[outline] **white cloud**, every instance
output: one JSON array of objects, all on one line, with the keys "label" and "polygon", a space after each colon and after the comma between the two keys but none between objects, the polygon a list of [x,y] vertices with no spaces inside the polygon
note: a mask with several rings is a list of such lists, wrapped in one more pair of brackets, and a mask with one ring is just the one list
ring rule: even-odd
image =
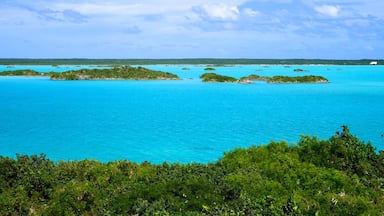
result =
[{"label": "white cloud", "polygon": [[252,17],[256,16],[260,14],[259,12],[254,10],[250,8],[245,8],[243,11],[244,14],[248,16]]},{"label": "white cloud", "polygon": [[200,8],[204,13],[207,16],[212,19],[225,20],[237,20],[240,12],[239,13],[239,9],[235,6],[222,4],[217,4],[209,5],[205,4],[205,5],[200,6]]},{"label": "white cloud", "polygon": [[121,15],[136,14],[141,12],[139,12],[139,8],[143,5],[137,4],[128,4],[124,5],[116,4],[112,4],[104,3],[100,4],[82,3],[75,4],[73,3],[63,3],[59,4],[54,4],[52,7],[59,10],[70,9],[77,11],[80,13],[90,15],[104,14],[113,15]]},{"label": "white cloud", "polygon": [[323,15],[333,17],[337,17],[339,16],[340,8],[339,6],[329,5],[323,5],[321,6],[316,6],[315,9],[317,12]]},{"label": "white cloud", "polygon": [[[113,56],[118,54],[122,57],[165,57],[171,55],[178,57],[188,54],[197,57],[202,55],[215,56],[215,52],[220,48],[230,51],[228,55],[238,56],[247,55],[243,50],[248,50],[248,56],[268,57],[268,50],[281,50],[289,44],[293,48],[300,45],[289,41],[304,41],[316,48],[316,44],[324,41],[323,45],[333,46],[333,40],[348,42],[361,41],[359,47],[363,47],[369,42],[376,41],[374,52],[382,55],[383,48],[382,35],[384,35],[382,26],[384,1],[370,0],[302,0],[298,1],[288,0],[195,0],[191,1],[183,0],[148,0],[142,1],[126,0],[7,0],[0,7],[0,38],[4,41],[17,41],[11,44],[16,48],[22,41],[29,40],[36,47],[42,45],[63,44],[62,53],[70,57],[93,55],[98,56],[108,56],[107,51]],[[265,48],[264,54],[254,52],[261,48]],[[10,48],[1,53],[16,53]],[[343,19],[324,19],[324,17],[335,18],[343,16]],[[123,47],[127,50],[127,54],[120,53]],[[77,54],[80,50],[84,50],[84,54]],[[52,51],[52,55],[57,55],[56,51]],[[292,36],[287,41],[287,34]],[[315,36],[317,43],[312,43]],[[41,50],[37,49],[33,51],[37,53]],[[364,55],[357,52],[358,57]],[[257,46],[259,49],[250,49]],[[325,52],[326,58],[329,52]]]}]

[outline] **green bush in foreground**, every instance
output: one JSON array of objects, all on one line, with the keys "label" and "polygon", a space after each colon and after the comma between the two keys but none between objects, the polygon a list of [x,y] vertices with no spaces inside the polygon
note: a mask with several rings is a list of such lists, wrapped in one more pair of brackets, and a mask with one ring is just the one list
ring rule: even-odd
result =
[{"label": "green bush in foreground", "polygon": [[203,164],[173,164],[165,163],[156,165],[146,162],[139,164],[126,161],[118,161],[106,163],[90,160],[59,162],[55,163],[43,156],[27,156],[17,155],[16,159],[0,157],[0,215],[384,215],[384,209],[384,152],[377,153],[372,146],[361,141],[357,137],[350,134],[348,128],[344,126],[343,130],[328,140],[319,140],[315,137],[303,136],[297,145],[289,146],[284,142],[272,142],[267,145],[235,150],[225,153],[224,157],[215,163]]}]

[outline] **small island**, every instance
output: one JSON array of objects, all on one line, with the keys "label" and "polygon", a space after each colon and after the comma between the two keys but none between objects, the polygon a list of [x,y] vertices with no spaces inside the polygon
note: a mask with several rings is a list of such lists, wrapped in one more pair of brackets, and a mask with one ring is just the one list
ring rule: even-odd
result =
[{"label": "small island", "polygon": [[217,70],[215,68],[211,67],[207,67],[203,70],[208,71],[212,71]]},{"label": "small island", "polygon": [[0,76],[49,76],[51,80],[181,80],[177,75],[166,72],[156,71],[141,67],[120,66],[108,69],[86,69],[72,70],[65,72],[53,72],[43,73],[32,70],[25,70],[5,71],[0,73]]},{"label": "small island", "polygon": [[226,82],[233,83],[238,81],[237,79],[229,76],[220,75],[215,73],[207,73],[203,74],[199,77],[201,78],[203,82]]},{"label": "small island", "polygon": [[0,72],[0,76],[49,76],[52,72],[47,73],[39,72],[33,70],[27,69],[23,70],[19,70],[7,71]]},{"label": "small island", "polygon": [[321,76],[307,75],[309,76],[276,76],[270,77],[264,76],[260,76],[256,74],[252,74],[248,76],[242,77],[239,79],[233,78],[235,77],[226,76],[214,73],[206,73],[200,76],[203,82],[220,82],[235,83],[235,82],[243,84],[251,84],[255,82],[253,81],[263,81],[269,83],[329,83],[328,79],[325,78]]},{"label": "small island", "polygon": [[299,69],[301,68],[297,68],[292,71],[297,72],[309,72],[309,70]]},{"label": "small island", "polygon": [[239,83],[244,84],[251,84],[255,81],[267,81],[268,77],[260,76],[256,74],[251,74],[251,75],[243,77],[241,77],[238,81]]},{"label": "small island", "polygon": [[329,83],[328,79],[325,78],[321,76],[307,75],[309,76],[292,76],[294,77],[286,76],[274,76],[265,80],[269,83]]},{"label": "small island", "polygon": [[264,81],[268,83],[328,83],[329,81],[325,77],[319,76],[310,75],[304,76],[272,76],[274,77],[261,76],[254,74],[247,76],[239,79],[239,83],[243,83],[248,84],[253,82],[254,81]]},{"label": "small island", "polygon": [[310,75],[304,76],[272,76],[274,77],[260,76],[255,74],[251,74],[253,75],[246,76],[239,79],[240,84],[241,83],[251,83],[254,81],[264,81],[268,83],[328,83],[329,81],[325,77],[319,76]]}]

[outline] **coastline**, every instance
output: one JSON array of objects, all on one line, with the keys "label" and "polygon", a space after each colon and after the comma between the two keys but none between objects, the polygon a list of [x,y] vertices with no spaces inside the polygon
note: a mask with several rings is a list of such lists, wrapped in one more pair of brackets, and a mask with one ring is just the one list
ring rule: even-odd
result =
[{"label": "coastline", "polygon": [[71,70],[60,72],[54,72],[50,71],[45,73],[30,69],[16,70],[9,70],[0,72],[0,76],[49,76],[51,80],[181,80],[177,75],[167,72],[157,71],[148,69],[140,66],[136,67],[126,66],[121,66],[119,67],[108,68],[100,69],[90,69],[80,68],[75,70]]},{"label": "coastline", "polygon": [[169,59],[84,59],[81,58],[77,59],[51,59],[47,58],[43,59],[23,58],[0,58],[0,65],[72,65],[154,65],[161,64],[159,65],[174,64],[184,65],[186,64],[197,65],[201,64],[206,65],[278,65],[368,65],[373,61],[377,61],[379,65],[383,65],[384,59],[358,59],[360,60],[353,59],[347,60],[349,59],[260,59],[238,58],[227,59],[209,58],[191,58]]}]

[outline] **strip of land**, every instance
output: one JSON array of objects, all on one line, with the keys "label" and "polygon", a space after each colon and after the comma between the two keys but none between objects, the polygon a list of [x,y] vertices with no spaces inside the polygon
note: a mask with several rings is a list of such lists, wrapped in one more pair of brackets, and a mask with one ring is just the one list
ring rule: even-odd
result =
[{"label": "strip of land", "polygon": [[235,83],[250,84],[254,82],[255,81],[264,81],[268,83],[328,83],[329,81],[325,77],[319,76],[310,75],[304,76],[275,76],[269,77],[265,76],[261,76],[254,74],[237,79],[233,77],[220,75],[221,74],[211,73],[206,73],[200,76],[203,82],[220,82]]},{"label": "strip of land", "polygon": [[106,69],[88,69],[72,70],[65,72],[51,72],[45,73],[39,72],[32,70],[25,70],[5,71],[0,73],[0,76],[49,76],[51,80],[179,80],[180,78],[176,75],[171,73],[151,70],[143,67],[138,67],[122,66]]}]

